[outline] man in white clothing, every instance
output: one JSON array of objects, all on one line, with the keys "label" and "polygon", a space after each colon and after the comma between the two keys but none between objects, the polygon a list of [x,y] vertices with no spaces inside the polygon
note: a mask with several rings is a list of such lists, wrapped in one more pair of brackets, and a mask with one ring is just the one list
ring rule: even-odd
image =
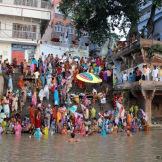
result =
[{"label": "man in white clothing", "polygon": [[44,96],[45,96],[48,101],[49,99],[49,86],[47,85],[45,85],[44,90]]},{"label": "man in white clothing", "polygon": [[44,94],[44,89],[42,89],[40,90],[38,95],[41,102],[43,102],[43,99],[45,95]]},{"label": "man in white clothing", "polygon": [[126,72],[124,72],[122,77],[123,83],[126,83],[128,79],[128,76]]},{"label": "man in white clothing", "polygon": [[159,71],[157,67],[155,65],[154,68],[152,71],[153,82],[154,81],[158,81],[158,77]]}]

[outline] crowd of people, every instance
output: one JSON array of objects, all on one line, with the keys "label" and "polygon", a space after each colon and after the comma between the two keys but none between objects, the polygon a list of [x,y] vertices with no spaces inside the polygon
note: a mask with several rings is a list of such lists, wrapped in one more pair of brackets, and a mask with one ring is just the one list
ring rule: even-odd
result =
[{"label": "crowd of people", "polygon": [[156,66],[152,67],[154,68],[150,68],[146,65],[143,65],[142,68],[137,67],[130,72],[129,73],[125,71],[122,75],[122,82],[124,83],[129,82],[129,83],[141,80],[154,81],[162,81],[162,69],[160,67]]},{"label": "crowd of people", "polygon": [[[14,59],[12,66],[7,61],[0,64],[0,70],[5,79],[5,86],[7,90],[4,95],[1,96],[0,103],[0,134],[9,133],[15,133],[15,135],[21,135],[21,133],[29,133],[39,138],[43,135],[48,136],[49,131],[51,135],[58,133],[64,135],[71,133],[71,137],[74,138],[76,133],[84,136],[88,136],[98,132],[103,136],[112,133],[122,131],[126,131],[128,136],[131,132],[135,132],[139,130],[143,130],[147,124],[147,117],[143,110],[138,108],[137,106],[133,106],[130,111],[126,111],[122,103],[122,95],[114,96],[114,104],[111,108],[106,105],[108,100],[107,93],[108,93],[107,88],[103,91],[92,88],[90,98],[85,89],[85,83],[77,79],[77,74],[84,72],[89,72],[94,74],[101,78],[106,85],[112,78],[112,70],[107,68],[108,66],[106,59],[99,57],[82,58],[76,57],[72,58],[71,55],[64,54],[61,59],[60,57],[51,55],[46,56],[42,54],[40,60],[32,59],[29,64],[25,59],[19,67]],[[82,93],[76,94],[78,89],[82,90]],[[101,87],[100,83],[97,87]]]}]

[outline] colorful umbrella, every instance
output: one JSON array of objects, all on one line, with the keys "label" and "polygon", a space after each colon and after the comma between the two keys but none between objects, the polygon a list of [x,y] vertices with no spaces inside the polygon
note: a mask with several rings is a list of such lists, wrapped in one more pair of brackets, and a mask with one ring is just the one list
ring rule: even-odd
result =
[{"label": "colorful umbrella", "polygon": [[88,83],[101,83],[102,81],[102,79],[97,76],[94,75],[94,74],[86,72],[82,73],[81,73],[76,76],[78,80]]}]

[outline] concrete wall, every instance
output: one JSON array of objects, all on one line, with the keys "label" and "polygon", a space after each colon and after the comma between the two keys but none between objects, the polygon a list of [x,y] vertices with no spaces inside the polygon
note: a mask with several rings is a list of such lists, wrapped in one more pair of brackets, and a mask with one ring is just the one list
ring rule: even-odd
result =
[{"label": "concrete wall", "polygon": [[4,43],[0,42],[0,54],[2,57],[2,61],[3,61],[7,59],[8,59],[10,63],[11,61],[11,43]]},{"label": "concrete wall", "polygon": [[[89,53],[89,50],[83,50],[75,48],[73,48],[69,50],[69,48],[65,47],[58,46],[47,44],[40,44],[37,50],[37,53],[38,51],[40,55],[42,52],[46,55],[51,54],[58,55],[60,57],[66,52],[72,51],[70,52],[72,55],[73,56],[88,57]],[[38,53],[37,56],[38,58]]]},{"label": "concrete wall", "polygon": [[0,3],[0,15],[18,16],[23,17],[38,18],[36,19],[50,20],[51,16],[51,14],[50,10],[43,9],[37,8],[32,7],[22,6],[13,5],[12,2],[12,0],[10,4],[11,4],[11,5]]}]

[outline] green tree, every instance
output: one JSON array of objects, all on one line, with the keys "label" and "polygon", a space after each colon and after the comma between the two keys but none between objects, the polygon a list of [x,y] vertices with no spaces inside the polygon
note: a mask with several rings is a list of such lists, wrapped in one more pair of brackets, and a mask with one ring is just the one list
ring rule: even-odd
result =
[{"label": "green tree", "polygon": [[125,33],[126,33],[125,29],[130,28],[129,34],[130,38],[134,33],[137,37],[138,33],[138,22],[141,14],[139,8],[142,3],[147,3],[148,1],[152,1],[150,17],[149,16],[148,22],[146,27],[148,32],[147,36],[149,37],[147,38],[152,38],[154,29],[154,21],[156,9],[162,5],[162,0],[62,0],[60,4],[60,10],[65,16],[65,17],[70,15],[74,21],[74,23],[76,27],[79,31],[85,31],[89,32],[91,41],[97,43],[101,43],[105,42],[106,39],[111,36],[111,33],[114,32],[115,27],[116,27]]},{"label": "green tree", "polygon": [[116,27],[125,32],[126,27],[130,27],[132,32],[133,31],[137,31],[137,23],[139,19],[140,15],[139,10],[139,4],[142,3],[142,0],[89,0],[62,0],[60,4],[60,10],[65,16],[66,17],[70,15],[74,21],[74,23],[77,29],[81,31],[85,31],[89,32],[91,41],[97,43],[103,43],[111,34],[115,29]]},{"label": "green tree", "polygon": [[162,6],[162,0],[152,0],[152,3],[150,16],[148,20],[147,25],[146,27],[148,31],[147,34],[147,38],[153,39],[151,38],[153,38],[154,26],[155,13],[157,8]]}]

